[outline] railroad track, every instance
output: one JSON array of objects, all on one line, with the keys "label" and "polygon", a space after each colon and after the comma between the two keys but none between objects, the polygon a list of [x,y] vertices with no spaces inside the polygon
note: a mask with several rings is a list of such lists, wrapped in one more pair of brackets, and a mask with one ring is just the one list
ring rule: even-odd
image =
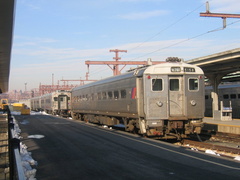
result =
[{"label": "railroad track", "polygon": [[196,150],[206,152],[207,150],[211,150],[213,152],[217,155],[228,157],[230,157],[232,158],[240,155],[240,150],[239,148],[235,148],[219,145],[214,144],[210,143],[194,141],[192,140],[184,139],[181,143],[182,146],[190,148]]},{"label": "railroad track", "polygon": [[238,143],[240,146],[240,135],[238,134],[224,133],[220,132],[216,132],[216,134],[212,134],[210,140],[213,141],[227,142]]}]

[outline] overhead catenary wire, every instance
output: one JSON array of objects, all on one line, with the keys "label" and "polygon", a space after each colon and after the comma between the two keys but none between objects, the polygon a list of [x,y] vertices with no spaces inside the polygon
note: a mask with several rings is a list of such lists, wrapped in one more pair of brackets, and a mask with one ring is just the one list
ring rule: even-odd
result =
[{"label": "overhead catenary wire", "polygon": [[[133,61],[140,58],[147,56],[160,51],[170,48],[183,43],[197,38],[205,35],[211,33],[223,30],[226,28],[220,27],[200,34],[194,36],[186,39],[184,39],[180,41],[164,47],[158,49],[153,51],[137,57],[130,60]],[[227,26],[231,26],[232,25],[240,22],[240,20],[236,21],[235,21],[231,23],[227,24]],[[97,71],[93,73],[91,74],[94,74],[100,72],[101,72],[107,69],[108,68],[103,68],[105,69]]]},{"label": "overhead catenary wire", "polygon": [[198,7],[188,13],[171,24],[169,25],[165,28],[160,31],[151,37],[147,39],[135,47],[129,50],[131,50],[135,49],[141,46],[145,43],[156,37],[162,33],[163,32],[167,30],[181,21],[197,10],[201,8],[205,3],[202,4]]},{"label": "overhead catenary wire", "polygon": [[[178,45],[187,41],[189,41],[193,39],[195,39],[201,36],[203,36],[210,33],[226,29],[222,27],[221,27],[208,31],[207,32],[196,35],[190,38],[185,39],[180,41],[164,47],[151,52],[145,54],[141,56],[131,59],[131,60],[135,60],[149,55],[160,51],[174,46]],[[232,24],[239,23],[240,21],[240,20],[227,24],[227,26],[234,25]]]},{"label": "overhead catenary wire", "polygon": [[[129,49],[128,52],[132,52],[131,51],[140,47],[144,44],[148,42],[159,35],[162,34],[162,33],[175,25],[180,22],[191,14],[198,10],[199,9],[206,4],[204,3],[201,4],[201,5],[191,11],[175,21],[169,25],[165,28],[161,30],[157,33],[149,38],[142,42],[138,45],[134,47]],[[122,57],[125,56],[125,57],[129,55],[130,54],[125,54],[127,55],[122,55]],[[133,58],[136,59],[138,58]]]},{"label": "overhead catenary wire", "polygon": [[[140,58],[147,56],[160,51],[173,47],[180,44],[197,38],[213,32],[220,31],[224,29],[223,27],[220,27],[215,29],[199,34],[194,36],[186,39],[181,40],[170,45],[168,45],[166,46],[153,51],[142,55],[135,58],[130,59],[129,61],[133,61]],[[206,4],[204,3],[202,3],[202,4],[185,15],[174,22],[154,35],[142,42],[136,46],[128,50],[129,52],[142,46],[146,43],[148,42],[162,33],[175,25],[180,22],[187,17],[199,9]],[[240,20],[226,25],[229,26],[236,23],[240,22]],[[127,55],[122,55],[123,58],[123,56],[127,56],[130,54],[125,54]],[[97,71],[100,72],[106,70],[105,68],[104,70]],[[94,74],[96,73],[98,72],[94,72]],[[211,1],[213,0],[209,0]]]}]

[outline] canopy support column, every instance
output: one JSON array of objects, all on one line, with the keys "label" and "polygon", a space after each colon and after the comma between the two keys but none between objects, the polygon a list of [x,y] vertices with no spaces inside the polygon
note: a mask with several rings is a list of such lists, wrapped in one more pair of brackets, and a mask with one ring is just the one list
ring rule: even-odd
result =
[{"label": "canopy support column", "polygon": [[213,100],[212,103],[212,109],[213,119],[216,120],[217,120],[218,116],[218,115],[215,113],[219,111],[219,104],[218,91],[218,87],[221,82],[222,78],[225,75],[221,74],[214,74],[212,75],[208,75],[208,77],[210,80],[213,88],[213,92],[211,92],[211,96]]}]

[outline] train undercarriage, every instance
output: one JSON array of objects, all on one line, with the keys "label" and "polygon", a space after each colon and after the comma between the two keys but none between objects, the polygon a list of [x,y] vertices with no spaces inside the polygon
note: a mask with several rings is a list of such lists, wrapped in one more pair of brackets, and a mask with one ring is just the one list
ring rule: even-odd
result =
[{"label": "train undercarriage", "polygon": [[111,116],[95,114],[75,113],[72,113],[72,117],[73,119],[93,123],[110,126],[113,126],[121,124],[125,126],[125,131],[133,133],[141,134],[141,135],[149,137],[154,137],[160,139],[179,139],[186,138],[191,134],[197,133],[198,135],[201,131],[202,127],[202,121],[198,119],[196,120],[160,120],[161,124],[161,126],[149,126],[145,124],[147,124],[143,118],[131,118],[123,117]]}]

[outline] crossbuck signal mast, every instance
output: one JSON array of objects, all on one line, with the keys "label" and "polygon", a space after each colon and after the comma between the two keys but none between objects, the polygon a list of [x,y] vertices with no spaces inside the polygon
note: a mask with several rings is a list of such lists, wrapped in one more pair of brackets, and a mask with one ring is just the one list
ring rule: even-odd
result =
[{"label": "crossbuck signal mast", "polygon": [[[114,50],[110,50],[110,52],[115,52],[115,57],[112,58],[116,60],[116,61],[85,61],[85,63],[88,67],[89,69],[89,65],[107,65],[112,69],[114,77],[116,75],[122,74],[121,73],[122,69],[127,65],[147,65],[149,64],[149,61],[117,61],[119,60],[122,58],[118,56],[119,51],[120,52],[127,52],[127,50],[123,50],[115,49]],[[161,61],[157,61],[153,62],[150,62],[152,64],[158,64],[163,62]],[[120,71],[119,69],[119,65],[124,65]],[[113,67],[109,66],[112,65]]]},{"label": "crossbuck signal mast", "polygon": [[209,7],[209,3],[207,0],[206,5],[206,12],[204,13],[200,13],[200,16],[203,17],[219,17],[223,19],[223,28],[226,28],[226,18],[240,18],[240,14],[233,14],[217,13],[210,13]]}]

